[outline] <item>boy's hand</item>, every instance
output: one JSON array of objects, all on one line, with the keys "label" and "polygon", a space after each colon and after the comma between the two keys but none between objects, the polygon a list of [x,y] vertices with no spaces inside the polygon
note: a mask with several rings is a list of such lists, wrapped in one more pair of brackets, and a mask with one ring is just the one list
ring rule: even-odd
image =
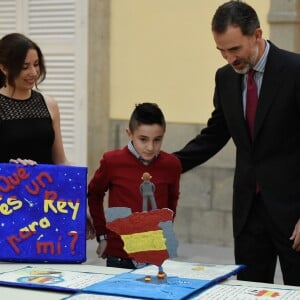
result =
[{"label": "boy's hand", "polygon": [[86,220],[86,240],[91,240],[95,239],[96,235],[96,233],[91,216],[90,216],[88,212]]},{"label": "boy's hand", "polygon": [[105,240],[101,240],[98,245],[96,252],[99,258],[106,258],[103,254],[107,246],[107,240],[103,239]]}]

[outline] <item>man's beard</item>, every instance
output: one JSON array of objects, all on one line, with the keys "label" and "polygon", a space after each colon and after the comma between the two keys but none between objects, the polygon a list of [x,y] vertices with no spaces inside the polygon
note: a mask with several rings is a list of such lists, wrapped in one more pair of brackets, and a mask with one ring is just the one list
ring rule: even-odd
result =
[{"label": "man's beard", "polygon": [[245,66],[245,67],[241,69],[237,69],[235,68],[231,65],[234,70],[236,73],[244,75],[245,74],[253,67],[249,64],[248,64],[246,65]]},{"label": "man's beard", "polygon": [[[245,59],[237,60],[237,61],[232,63],[231,65],[234,70],[236,73],[244,75],[244,74],[248,73],[248,71],[254,67],[256,63],[258,55],[258,48],[255,48],[253,52],[252,50],[252,54],[249,58]],[[235,68],[234,64],[239,65],[244,65],[244,67],[239,69]]]}]

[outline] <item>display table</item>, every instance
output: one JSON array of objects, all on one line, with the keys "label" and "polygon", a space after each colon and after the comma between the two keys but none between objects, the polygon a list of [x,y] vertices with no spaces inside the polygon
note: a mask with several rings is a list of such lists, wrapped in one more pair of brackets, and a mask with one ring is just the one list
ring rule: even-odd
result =
[{"label": "display table", "polygon": [[[100,273],[115,275],[124,273],[124,269],[110,268],[103,266],[96,266],[84,264],[32,264],[0,263],[0,268],[1,272],[9,272],[30,265],[39,268],[51,268],[57,270],[68,271]],[[52,300],[60,300],[68,297],[75,293],[47,290],[41,290],[28,288],[12,287],[0,285],[0,291],[1,299],[17,300],[24,299],[28,299],[33,300],[37,299]],[[216,285],[228,288],[231,286],[234,287],[249,287],[249,290],[256,290],[261,287],[262,288],[271,290],[273,289],[294,290],[300,291],[300,287],[267,284],[234,280],[235,279],[228,279]],[[203,295],[200,299],[212,299]],[[198,299],[198,296],[195,296],[190,299]],[[108,298],[108,296],[103,296],[103,299]],[[123,298],[119,296],[118,299]],[[276,299],[280,299],[278,296]],[[299,299],[298,297],[293,299]]]}]

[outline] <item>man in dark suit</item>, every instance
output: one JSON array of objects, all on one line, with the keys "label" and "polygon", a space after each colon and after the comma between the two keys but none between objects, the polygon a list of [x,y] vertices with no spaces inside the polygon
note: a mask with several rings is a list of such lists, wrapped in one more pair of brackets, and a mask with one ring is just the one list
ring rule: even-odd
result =
[{"label": "man in dark suit", "polygon": [[[181,161],[184,172],[206,161],[219,151],[232,138],[236,148],[236,165],[233,189],[233,222],[235,258],[237,264],[244,264],[248,267],[237,275],[239,280],[273,283],[277,258],[279,258],[285,284],[300,285],[300,55],[280,49],[262,37],[262,32],[257,15],[254,9],[245,3],[238,1],[229,1],[219,7],[212,18],[212,31],[216,46],[228,64],[217,70],[215,78],[214,109],[205,129],[183,148],[175,153]],[[249,124],[247,97],[247,88],[251,87],[247,82],[251,69],[254,69],[255,92],[259,95],[254,124]]]}]

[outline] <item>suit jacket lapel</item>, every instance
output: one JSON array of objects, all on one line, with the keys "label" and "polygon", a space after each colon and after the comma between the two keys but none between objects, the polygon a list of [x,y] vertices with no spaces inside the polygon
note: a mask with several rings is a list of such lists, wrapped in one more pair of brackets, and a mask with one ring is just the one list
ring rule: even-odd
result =
[{"label": "suit jacket lapel", "polygon": [[222,81],[223,86],[222,90],[224,98],[223,98],[227,103],[223,105],[224,112],[228,117],[227,119],[229,128],[232,133],[233,139],[242,143],[247,147],[249,147],[251,142],[247,125],[244,115],[243,103],[242,98],[242,85],[243,75],[237,73],[233,70],[231,66],[228,66],[230,74],[223,77]]},{"label": "suit jacket lapel", "polygon": [[254,136],[254,141],[262,127],[265,118],[267,114],[271,107],[272,103],[282,82],[282,69],[284,66],[280,61],[279,63],[276,53],[278,48],[277,48],[272,44],[270,44],[270,48],[268,57],[265,69],[261,88],[259,98],[255,121]]}]

